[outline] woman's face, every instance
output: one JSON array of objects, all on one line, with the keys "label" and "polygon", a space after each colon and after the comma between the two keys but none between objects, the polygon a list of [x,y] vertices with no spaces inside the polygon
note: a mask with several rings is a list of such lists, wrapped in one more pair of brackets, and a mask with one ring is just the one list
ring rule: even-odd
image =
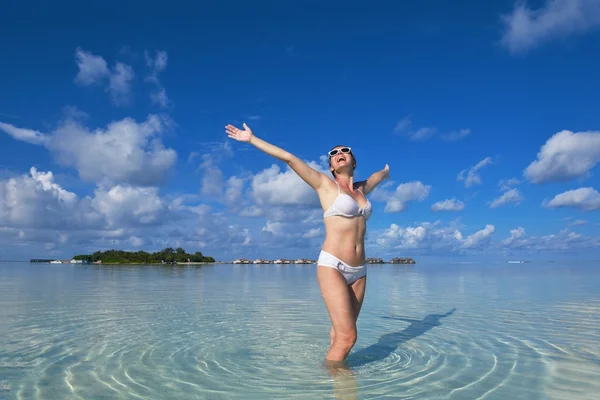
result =
[{"label": "woman's face", "polygon": [[331,167],[335,170],[345,165],[349,165],[354,166],[354,160],[353,156],[349,147],[345,146],[337,146],[329,152],[329,160]]}]

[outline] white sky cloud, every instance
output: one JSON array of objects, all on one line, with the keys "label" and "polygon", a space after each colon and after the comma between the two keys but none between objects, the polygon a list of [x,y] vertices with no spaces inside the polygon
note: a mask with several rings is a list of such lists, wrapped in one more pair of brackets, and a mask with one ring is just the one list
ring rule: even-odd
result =
[{"label": "white sky cloud", "polygon": [[85,86],[95,85],[103,82],[105,78],[110,75],[108,65],[104,58],[93,54],[80,48],[77,47],[75,55],[78,71],[75,81],[78,84]]},{"label": "white sky cloud", "polygon": [[203,170],[203,174],[201,182],[201,187],[200,191],[202,195],[219,197],[222,196],[225,184],[223,178],[223,173],[217,166],[213,165],[213,161],[210,154],[202,154],[203,161],[199,167]]},{"label": "white sky cloud", "polygon": [[169,101],[170,101],[166,93],[166,90],[162,87],[155,91],[150,94],[151,101],[155,104],[159,105],[159,106],[164,108],[168,107]]},{"label": "white sky cloud", "polygon": [[152,72],[156,74],[165,70],[167,66],[168,62],[168,56],[166,52],[158,50],[160,51],[156,51],[156,54],[154,58],[150,56],[150,54],[145,50],[145,58],[147,66],[152,70]]},{"label": "white sky cloud", "polygon": [[488,241],[495,231],[495,227],[489,223],[484,229],[478,231],[473,234],[466,237],[462,243],[462,247],[470,249],[471,248],[476,248],[484,244]]},{"label": "white sky cloud", "polygon": [[521,238],[525,235],[525,230],[523,227],[520,227],[510,230],[510,234],[509,238],[503,240],[501,243],[506,246],[511,246],[514,244],[519,242]]},{"label": "white sky cloud", "polygon": [[74,80],[75,83],[82,86],[105,86],[114,104],[120,106],[129,104],[131,100],[131,88],[132,82],[135,77],[135,73],[132,67],[121,62],[117,62],[111,71],[103,57],[93,54],[78,47],[75,53],[76,63],[78,67],[78,72]]},{"label": "white sky cloud", "polygon": [[441,137],[445,140],[448,141],[456,141],[461,140],[465,138],[471,134],[471,130],[469,129],[462,129],[456,132],[452,132],[447,134],[443,134]]},{"label": "white sky cloud", "polygon": [[75,194],[64,189],[54,181],[54,176],[52,172],[42,172],[32,167],[27,175],[23,175],[0,182],[0,226],[16,228],[56,228],[90,226],[91,228],[100,226],[101,216],[95,212],[88,202],[79,200]]},{"label": "white sky cloud", "polygon": [[523,199],[522,195],[516,188],[512,188],[507,190],[500,196],[492,201],[489,208],[496,208],[510,203],[519,204]]},{"label": "white sky cloud", "polygon": [[540,252],[570,251],[597,248],[600,244],[600,238],[587,236],[565,229],[561,230],[558,234],[552,234],[540,236],[527,236],[524,228],[520,227],[510,231],[510,236],[500,242],[500,246],[509,250],[519,250],[524,251],[529,254],[536,254]]},{"label": "white sky cloud", "polygon": [[168,208],[164,201],[160,198],[157,188],[145,187],[134,187],[117,185],[107,190],[98,189],[95,193],[95,196],[91,203],[92,207],[104,216],[106,220],[108,228],[120,227],[143,226],[155,225],[162,221],[168,219]]},{"label": "white sky cloud", "polygon": [[159,194],[158,188],[118,185],[105,189],[98,186],[92,196],[79,197],[56,183],[53,173],[32,168],[29,174],[0,181],[0,243],[27,257],[58,255],[69,257],[75,254],[111,248],[131,249],[145,246],[145,250],[156,250],[169,246],[181,245],[189,251],[205,250],[208,255],[218,254],[222,255],[241,254],[253,241],[251,228],[235,221],[235,215],[224,215],[190,197],[168,200]]},{"label": "white sky cloud", "polygon": [[580,35],[598,29],[600,25],[600,0],[545,0],[544,5],[536,9],[529,8],[526,1],[517,2],[512,12],[502,17],[504,24],[504,29],[501,42],[511,53],[520,53],[525,52],[552,40]]},{"label": "white sky cloud", "polygon": [[238,204],[241,198],[244,185],[244,180],[235,176],[232,176],[227,180],[225,188],[225,198],[227,203],[231,205]]},{"label": "white sky cloud", "polygon": [[[320,207],[318,196],[314,190],[307,184],[288,166],[283,172],[278,165],[275,164],[270,167],[256,174],[253,178],[251,184],[251,194],[258,205],[273,206],[287,206],[292,205],[308,207]],[[309,165],[318,170],[321,169],[319,165],[313,162],[308,162]]]},{"label": "white sky cloud", "polygon": [[408,116],[403,119],[399,121],[396,125],[394,129],[394,133],[399,134],[406,136],[411,140],[416,141],[420,141],[425,140],[433,136],[436,132],[435,128],[429,127],[422,127],[414,129],[412,127],[412,120],[411,116]]},{"label": "white sky cloud", "polygon": [[132,80],[136,77],[132,67],[121,62],[117,62],[112,73],[111,74],[109,80],[108,90],[111,96],[113,102],[117,105],[126,105],[130,103],[131,89]]},{"label": "white sky cloud", "polygon": [[461,171],[458,175],[457,178],[458,181],[465,181],[465,187],[469,188],[474,185],[478,185],[482,183],[481,179],[480,170],[484,167],[492,163],[491,157],[486,157],[481,161],[474,166]]},{"label": "white sky cloud", "polygon": [[501,191],[505,191],[509,190],[514,186],[518,185],[522,182],[519,179],[515,178],[511,178],[507,180],[500,180],[499,182],[499,186]]},{"label": "white sky cloud", "polygon": [[372,240],[373,244],[382,249],[427,250],[431,250],[447,252],[462,252],[466,250],[476,250],[488,244],[491,237],[495,231],[495,226],[488,224],[485,228],[465,237],[458,228],[450,225],[444,226],[439,223],[432,223],[426,222],[416,226],[411,226],[403,227],[397,224],[391,224],[390,227],[381,231],[374,232]]},{"label": "white sky cloud", "polygon": [[434,203],[431,208],[431,211],[437,212],[444,211],[459,211],[463,210],[465,206],[463,202],[453,198],[452,199],[448,199]]},{"label": "white sky cloud", "polygon": [[490,254],[496,251],[499,256],[507,255],[506,251],[523,251],[529,256],[537,254],[542,250],[547,256],[552,252],[592,249],[597,248],[600,244],[600,237],[585,236],[565,229],[556,234],[528,237],[524,228],[520,227],[511,230],[509,237],[502,239],[494,239],[497,233],[494,225],[488,224],[482,229],[465,236],[460,228],[452,223],[447,225],[438,221],[434,223],[426,222],[410,226],[401,226],[397,224],[391,224],[388,228],[371,232],[368,244],[370,253],[395,255],[400,254],[408,255],[415,254],[471,254],[483,251]]},{"label": "white sky cloud", "polygon": [[587,224],[587,222],[588,221],[579,219],[574,221],[569,224],[571,226],[579,226]]},{"label": "white sky cloud", "polygon": [[591,187],[584,187],[578,189],[566,191],[557,195],[545,205],[550,208],[554,208],[569,207],[578,209],[582,211],[594,211],[600,209],[600,193]]},{"label": "white sky cloud", "polygon": [[[423,141],[428,139],[437,134],[437,128],[424,126],[424,127],[413,128],[412,116],[409,115],[398,122],[394,128],[394,133],[396,134],[405,136],[414,141]],[[441,139],[448,141],[456,141],[464,139],[471,133],[471,129],[461,129],[461,130],[440,135]]]},{"label": "white sky cloud", "polygon": [[[322,211],[318,203],[311,207],[287,202],[274,195],[271,185],[288,187],[286,172],[280,170],[276,173],[269,168],[255,173],[264,179],[258,195],[263,203],[257,203],[251,194],[253,177],[229,177],[226,181],[222,204],[225,209],[200,203],[202,196],[185,196],[170,200],[160,195],[157,187],[142,187],[120,184],[107,188],[97,187],[92,196],[80,197],[59,185],[50,171],[39,171],[32,167],[30,174],[0,181],[0,241],[24,247],[45,248],[43,254],[72,254],[100,249],[115,248],[152,250],[178,245],[192,251],[199,250],[225,260],[241,257],[255,258],[262,257],[316,257],[324,235],[322,224]],[[565,239],[568,244],[559,248],[584,248],[598,242],[571,232],[534,238],[525,238],[524,229],[516,228],[509,238],[494,243],[496,228],[490,223],[466,234],[466,228],[451,223],[447,225],[438,221],[433,223],[426,222],[405,226],[394,224],[383,230],[371,229],[367,238],[369,253],[374,256],[421,251],[434,254],[470,254],[474,251],[486,250],[547,248]],[[258,210],[253,218],[231,212],[227,202],[243,201],[245,196],[248,209]],[[422,186],[405,184],[401,197]]]},{"label": "white sky cloud", "polygon": [[524,171],[524,176],[530,181],[534,183],[556,182],[567,181],[587,175],[592,168],[600,161],[600,132],[580,132],[576,133],[566,130],[564,130],[552,136],[541,148],[537,155],[537,160],[533,161]]},{"label": "white sky cloud", "polygon": [[[0,125],[0,129],[4,130],[16,139],[36,144],[41,144],[48,148],[61,164],[75,167],[83,180],[108,185],[120,183],[136,185],[154,185],[163,181],[175,163],[177,156],[175,150],[165,148],[159,138],[169,122],[151,114],[145,121],[139,123],[130,118],[112,122],[104,129],[90,130],[80,122],[72,119],[65,120],[51,135],[12,126]],[[42,139],[32,141],[31,137],[38,137]]]},{"label": "white sky cloud", "polygon": [[150,94],[151,101],[161,107],[164,108],[168,107],[171,102],[166,93],[165,89],[160,82],[158,78],[159,73],[166,69],[168,62],[168,56],[166,51],[159,50],[155,52],[155,57],[151,56],[147,50],[144,54],[147,67],[149,67],[151,71],[146,80],[154,84],[156,88]]},{"label": "white sky cloud", "polygon": [[46,143],[48,139],[48,136],[38,131],[29,129],[18,128],[13,125],[5,123],[0,122],[0,129],[4,131],[12,137],[17,140],[23,141],[32,144],[38,145],[42,145]]},{"label": "white sky cloud", "polygon": [[385,206],[384,211],[388,213],[400,212],[405,210],[408,202],[413,201],[422,201],[426,199],[430,193],[431,187],[430,185],[426,185],[419,181],[413,181],[398,185],[394,191],[390,191],[383,187],[377,188],[371,195],[372,199],[385,202]]}]

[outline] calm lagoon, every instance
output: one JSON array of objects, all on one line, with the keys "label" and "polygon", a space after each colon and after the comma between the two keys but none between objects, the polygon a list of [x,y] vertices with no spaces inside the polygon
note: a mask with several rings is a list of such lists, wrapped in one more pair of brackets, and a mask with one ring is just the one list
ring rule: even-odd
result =
[{"label": "calm lagoon", "polygon": [[597,399],[600,392],[600,263],[557,262],[522,264],[432,264],[371,266],[368,273],[367,294],[358,324],[359,339],[348,361],[348,370],[332,376],[321,364],[329,343],[329,321],[316,281],[314,265],[117,266],[26,264],[0,264],[0,399],[471,399]]}]

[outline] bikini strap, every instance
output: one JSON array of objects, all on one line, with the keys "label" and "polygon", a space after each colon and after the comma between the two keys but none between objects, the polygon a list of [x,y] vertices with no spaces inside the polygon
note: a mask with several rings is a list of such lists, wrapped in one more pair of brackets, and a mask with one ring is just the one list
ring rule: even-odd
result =
[{"label": "bikini strap", "polygon": [[341,189],[338,182],[337,181],[336,179],[335,182],[338,187],[338,194],[341,194]]}]

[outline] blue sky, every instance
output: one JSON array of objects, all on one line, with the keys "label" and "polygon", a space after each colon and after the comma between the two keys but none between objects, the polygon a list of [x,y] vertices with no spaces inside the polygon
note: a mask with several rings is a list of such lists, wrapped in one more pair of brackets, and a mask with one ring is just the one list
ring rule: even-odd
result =
[{"label": "blue sky", "polygon": [[358,160],[357,179],[363,179],[389,163],[391,179],[370,196],[375,210],[368,224],[367,255],[375,257],[413,256],[421,260],[475,260],[597,258],[600,242],[597,164],[600,159],[600,129],[596,49],[600,44],[600,0],[508,1],[485,2],[461,0],[441,8],[438,2],[231,2],[126,3],[106,2],[96,5],[67,2],[4,6],[0,38],[0,158],[0,258],[63,257],[109,248],[154,250],[179,246],[224,260],[238,258],[316,257],[323,239],[322,213],[315,194],[284,164],[226,136],[224,125],[248,123],[257,136],[280,146],[327,172],[323,157],[330,148],[341,143],[352,147]]}]

